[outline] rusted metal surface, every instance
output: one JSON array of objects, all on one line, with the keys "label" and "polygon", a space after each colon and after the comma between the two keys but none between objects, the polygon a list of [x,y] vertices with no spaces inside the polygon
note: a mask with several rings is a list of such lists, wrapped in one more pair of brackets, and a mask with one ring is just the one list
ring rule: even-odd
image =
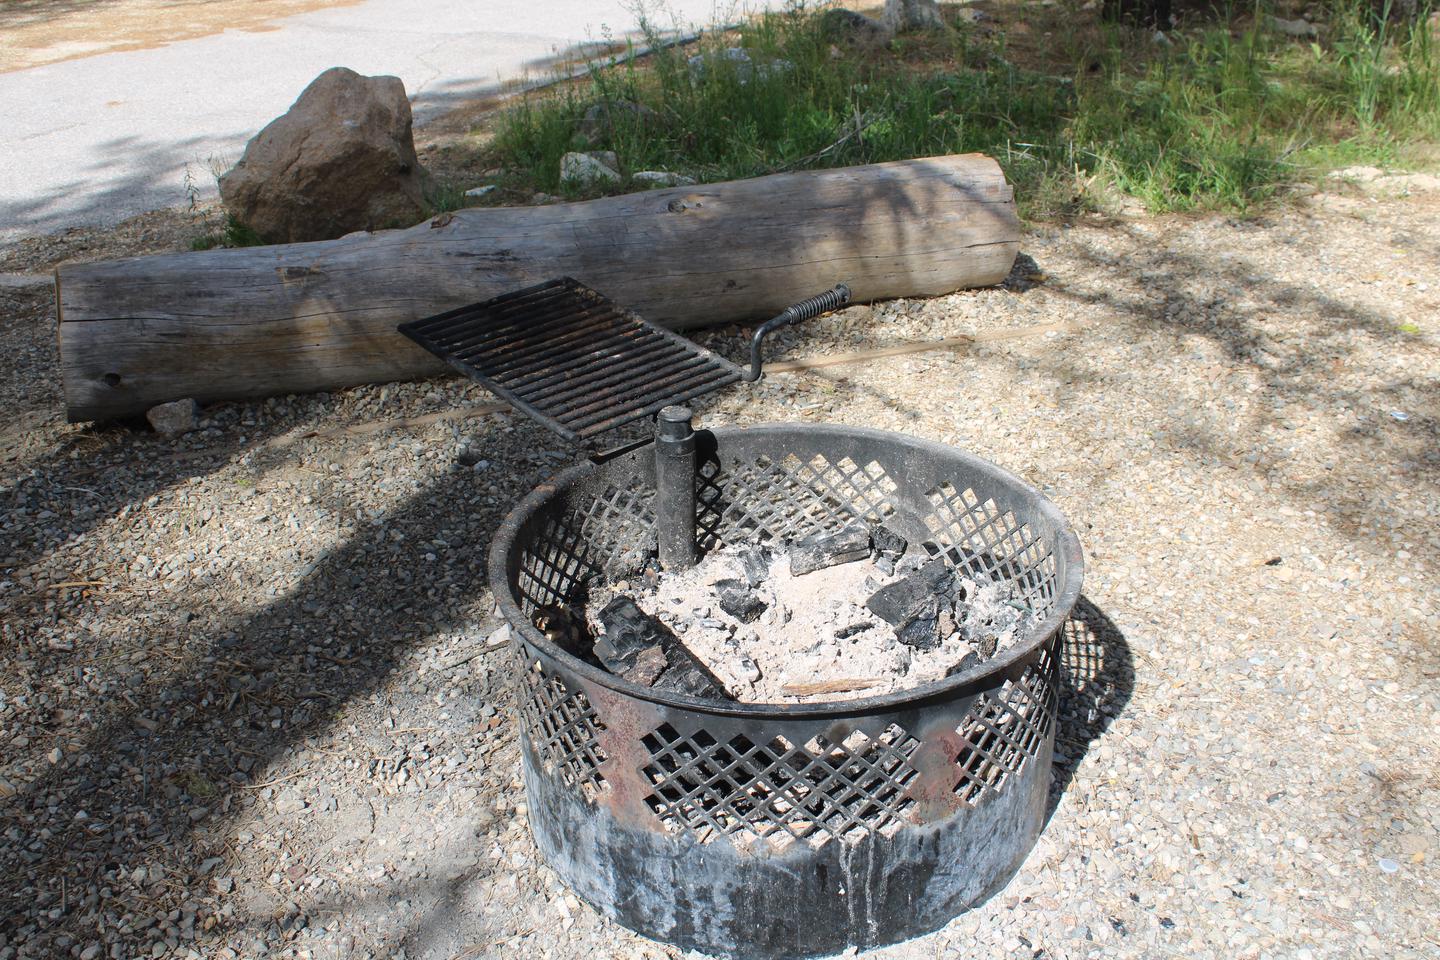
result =
[{"label": "rusted metal surface", "polygon": [[561,278],[401,326],[399,331],[571,442],[584,443],[606,432],[741,380],[744,373],[738,366],[676,334],[623,309],[572,278]]},{"label": "rusted metal surface", "polygon": [[642,492],[655,481],[649,451],[574,468],[533,493],[504,521],[491,549],[491,583],[529,670],[522,681],[523,751],[532,827],[543,854],[574,889],[607,915],[649,936],[708,952],[751,957],[803,957],[892,942],[936,928],[1003,885],[1033,845],[1041,827],[1055,733],[1059,631],[1080,592],[1079,544],[1054,506],[1007,473],[958,451],[892,434],[806,425],[706,433],[712,543],[791,538],[878,516],[950,564],[1012,577],[1040,608],[1034,631],[1015,645],[951,678],[900,693],[830,703],[752,704],[701,700],[632,684],[563,653],[533,628],[528,616],[547,603],[567,601],[590,578],[604,576],[654,521]]}]

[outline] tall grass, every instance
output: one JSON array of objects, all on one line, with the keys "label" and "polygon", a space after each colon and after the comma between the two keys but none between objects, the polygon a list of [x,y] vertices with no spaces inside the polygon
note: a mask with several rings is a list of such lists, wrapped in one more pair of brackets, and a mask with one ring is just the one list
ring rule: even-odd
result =
[{"label": "tall grass", "polygon": [[[537,189],[583,197],[587,190],[559,182],[559,156],[571,149],[614,149],[625,172],[661,168],[712,181],[782,171],[979,150],[999,158],[1030,216],[1045,216],[1134,196],[1152,210],[1246,209],[1270,197],[1286,183],[1313,177],[1335,163],[1393,160],[1396,144],[1440,134],[1440,63],[1426,16],[1398,24],[1368,0],[1335,0],[1326,33],[1313,44],[1275,34],[1263,6],[1248,7],[1157,44],[1150,33],[1110,26],[1054,44],[1058,59],[1024,65],[1008,53],[1003,35],[983,36],[963,25],[940,34],[903,37],[879,53],[849,49],[827,29],[826,19],[801,9],[760,17],[731,37],[707,36],[695,47],[661,49],[645,60],[593,71],[588,82],[553,95],[531,98],[504,117],[495,146],[501,160]],[[587,109],[621,101],[644,104],[649,113],[612,109],[610,123],[594,144],[579,140],[575,128]],[[730,60],[724,49],[737,44],[748,52],[750,65]]]}]

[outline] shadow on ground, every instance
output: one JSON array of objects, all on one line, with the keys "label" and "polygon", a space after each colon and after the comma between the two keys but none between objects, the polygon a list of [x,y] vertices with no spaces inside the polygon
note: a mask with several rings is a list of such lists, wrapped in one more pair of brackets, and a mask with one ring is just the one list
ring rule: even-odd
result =
[{"label": "shadow on ground", "polygon": [[1098,606],[1082,594],[1071,617],[1062,627],[1060,666],[1060,703],[1052,783],[1047,807],[1046,822],[1052,817],[1094,740],[1103,733],[1128,704],[1134,689],[1135,676],[1133,660],[1129,646],[1122,632]]}]

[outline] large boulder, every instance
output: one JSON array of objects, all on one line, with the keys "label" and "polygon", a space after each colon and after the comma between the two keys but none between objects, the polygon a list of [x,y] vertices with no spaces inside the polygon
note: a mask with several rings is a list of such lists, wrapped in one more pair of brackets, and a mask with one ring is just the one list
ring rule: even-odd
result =
[{"label": "large boulder", "polygon": [[401,79],[391,76],[365,77],[341,66],[323,72],[304,90],[288,112],[270,123],[248,143],[241,160],[218,180],[221,197],[229,213],[270,243],[332,239],[355,231],[410,226],[427,215],[423,196],[426,178],[413,145],[411,108]]}]

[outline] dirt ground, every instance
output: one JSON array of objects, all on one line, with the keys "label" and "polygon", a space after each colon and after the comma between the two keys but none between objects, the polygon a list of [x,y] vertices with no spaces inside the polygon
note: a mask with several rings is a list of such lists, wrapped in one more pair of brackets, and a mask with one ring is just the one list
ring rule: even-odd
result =
[{"label": "dirt ground", "polygon": [[277,29],[274,21],[308,11],[356,4],[357,0],[158,0],[9,0],[0,7],[0,73],[99,54],[152,48],[175,42],[211,35],[230,29],[258,32]]},{"label": "dirt ground", "polygon": [[[1254,218],[1140,216],[1031,227],[1006,285],[921,301],[859,305],[782,334],[778,357],[807,357],[972,334],[973,345],[781,376],[700,404],[704,422],[826,421],[898,430],[970,449],[1041,487],[1077,526],[1087,555],[1086,597],[1072,630],[1049,820],[1039,845],[1006,888],[934,935],[876,952],[881,957],[1435,957],[1440,842],[1440,604],[1440,194],[1429,179],[1360,174]],[[527,830],[513,704],[482,569],[491,532],[517,499],[575,453],[521,417],[485,412],[492,397],[462,379],[388,385],[209,407],[198,432],[167,441],[139,427],[65,424],[47,270],[59,262],[185,249],[204,225],[187,212],[146,215],[116,229],[25,239],[0,257],[0,627],[0,957],[675,957],[679,952],[615,927],[573,896],[539,860]],[[738,359],[747,337],[736,329],[705,335],[709,345]]]}]

